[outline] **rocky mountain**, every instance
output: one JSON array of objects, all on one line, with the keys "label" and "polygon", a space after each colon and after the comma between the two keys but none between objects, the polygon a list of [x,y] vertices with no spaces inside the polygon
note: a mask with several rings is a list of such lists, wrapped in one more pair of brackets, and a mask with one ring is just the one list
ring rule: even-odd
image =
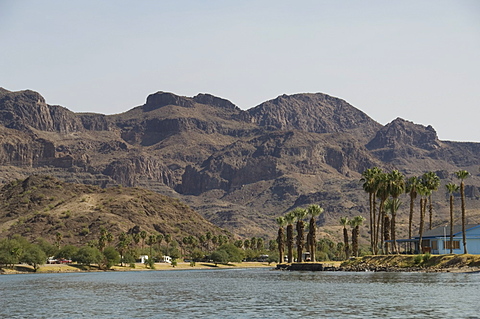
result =
[{"label": "rocky mountain", "polygon": [[[474,217],[478,212],[480,191],[480,143],[440,142],[434,129],[399,118],[384,126],[343,100],[320,93],[283,95],[244,112],[228,100],[207,94],[185,97],[166,92],[159,92],[149,95],[145,103],[124,113],[113,115],[74,113],[63,107],[48,105],[40,94],[32,91],[11,92],[0,88],[0,180],[4,183],[34,174],[46,174],[64,181],[108,188],[117,185],[140,187],[180,199],[215,224],[241,236],[273,236],[276,228],[274,218],[296,207],[314,203],[326,208],[320,224],[329,226],[329,232],[335,234],[339,216],[367,214],[367,199],[358,181],[364,169],[376,166],[389,170],[395,168],[407,175],[419,175],[427,171],[436,171],[444,183],[454,180],[451,173],[464,168],[474,174],[468,181],[469,206]],[[437,221],[442,223],[448,212],[444,190],[435,193]],[[400,229],[403,216],[400,212]]]}]

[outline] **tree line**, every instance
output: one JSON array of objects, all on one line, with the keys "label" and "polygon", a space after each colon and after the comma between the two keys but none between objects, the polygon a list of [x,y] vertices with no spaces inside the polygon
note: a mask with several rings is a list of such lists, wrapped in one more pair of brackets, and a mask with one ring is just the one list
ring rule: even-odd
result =
[{"label": "tree line", "polygon": [[[428,225],[428,230],[432,229],[433,221],[433,211],[432,194],[440,187],[440,179],[435,172],[427,172],[420,176],[406,177],[396,169],[388,173],[377,167],[373,167],[364,171],[360,180],[364,191],[369,195],[369,213],[370,247],[373,254],[379,254],[398,253],[398,248],[396,244],[396,216],[401,203],[399,197],[404,193],[409,196],[409,204],[408,237],[413,238],[413,223],[415,208],[415,201],[419,198],[418,212],[419,218],[419,225],[418,232],[420,250],[422,246],[423,234]],[[461,202],[461,214],[464,252],[467,253],[466,238],[466,222],[464,180],[471,174],[465,170],[460,170],[453,173],[460,182],[460,186],[451,182],[445,185],[446,190],[449,194],[450,218],[450,252],[453,252],[454,200],[453,194],[460,190]]]}]

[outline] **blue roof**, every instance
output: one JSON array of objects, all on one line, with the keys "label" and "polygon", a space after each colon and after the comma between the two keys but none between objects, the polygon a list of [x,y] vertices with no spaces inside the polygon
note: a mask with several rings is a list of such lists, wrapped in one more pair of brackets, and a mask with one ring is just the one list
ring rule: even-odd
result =
[{"label": "blue roof", "polygon": [[[439,237],[450,236],[450,227],[451,226],[447,225],[445,226],[441,226],[424,232],[422,238],[435,238]],[[454,225],[453,230],[453,236],[462,235],[462,226],[460,225]],[[466,230],[467,231],[468,231],[475,228],[480,227],[480,224],[469,224],[465,226]],[[417,239],[419,238],[418,234],[417,236],[411,237]]]}]

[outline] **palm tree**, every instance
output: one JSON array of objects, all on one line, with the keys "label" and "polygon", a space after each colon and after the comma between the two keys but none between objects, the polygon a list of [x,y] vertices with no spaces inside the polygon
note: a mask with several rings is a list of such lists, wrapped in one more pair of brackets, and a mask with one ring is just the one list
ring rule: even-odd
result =
[{"label": "palm tree", "polygon": [[431,192],[431,190],[427,188],[424,184],[420,184],[417,188],[417,191],[420,196],[420,215],[419,236],[419,252],[422,253],[422,248],[423,248],[422,244],[422,239],[424,230],[426,205],[427,203],[427,198]]},{"label": "palm tree", "polygon": [[139,234],[142,240],[142,249],[144,248],[145,242],[147,236],[147,232],[144,230],[139,233],[141,234]]},{"label": "palm tree", "polygon": [[316,225],[315,218],[323,213],[324,209],[322,208],[318,205],[312,204],[307,209],[307,214],[311,217],[309,223],[309,235],[308,235],[310,239],[309,244],[309,249],[311,260],[311,261],[315,262],[316,258],[315,254],[316,250]]},{"label": "palm tree", "polygon": [[405,192],[405,180],[404,175],[397,170],[393,170],[392,172],[388,174],[388,179],[387,188],[388,192],[393,199],[393,203],[390,207],[391,211],[391,225],[392,247],[392,251],[393,253],[397,252],[396,241],[396,213],[399,206],[398,197]]},{"label": "palm tree", "polygon": [[466,231],[466,215],[465,202],[464,181],[470,174],[467,170],[461,170],[456,172],[455,173],[457,177],[457,178],[461,180],[460,187],[461,200],[462,222],[462,232],[463,240],[464,254],[467,254]]},{"label": "palm tree", "polygon": [[158,244],[158,248],[161,254],[161,244],[164,238],[164,235],[162,234],[157,234],[156,239],[156,240]]},{"label": "palm tree", "polygon": [[124,253],[130,243],[131,239],[130,235],[129,237],[125,232],[122,232],[119,236],[119,241],[117,244],[117,250],[119,251],[121,259],[121,265],[123,268],[124,254]]},{"label": "palm tree", "polygon": [[297,238],[296,242],[297,246],[297,261],[299,262],[303,262],[303,251],[305,242],[304,233],[305,224],[304,226],[304,220],[307,214],[307,210],[300,208],[296,208],[293,212],[297,222],[296,221]]},{"label": "palm tree", "polygon": [[[376,188],[376,197],[380,199],[379,211],[378,215],[376,228],[375,235],[375,249],[378,250],[378,241],[381,236],[379,236],[381,232],[384,228],[383,223],[385,215],[385,211],[384,206],[385,202],[390,195],[388,188],[388,184],[389,182],[388,178],[388,174],[384,173],[379,173],[375,179],[376,185],[375,190]],[[381,246],[383,250],[383,243]],[[376,254],[376,251],[373,253]]]},{"label": "palm tree", "polygon": [[438,176],[433,172],[429,171],[431,172],[424,173],[422,177],[422,183],[431,191],[428,197],[429,207],[429,228],[431,231],[432,227],[432,220],[433,212],[432,195],[433,191],[437,191],[440,184],[440,180]]},{"label": "palm tree", "polygon": [[454,253],[453,252],[453,236],[454,216],[454,212],[453,214],[454,206],[454,197],[453,192],[458,192],[459,188],[459,186],[453,183],[449,183],[445,185],[449,194],[450,214],[450,254]]},{"label": "palm tree", "polygon": [[171,238],[172,239],[170,234],[166,234],[168,235],[164,235],[164,239],[167,245],[166,248],[166,254],[168,257],[169,253],[169,243],[171,242]]},{"label": "palm tree", "polygon": [[343,227],[344,246],[345,256],[347,261],[350,257],[350,249],[349,245],[348,232],[346,226],[349,225],[349,221],[348,217],[341,217],[340,219],[340,223]]},{"label": "palm tree", "polygon": [[351,220],[350,221],[350,225],[352,228],[352,254],[356,257],[358,257],[358,242],[359,228],[363,223],[365,219],[363,216],[356,216]]},{"label": "palm tree", "polygon": [[286,223],[285,217],[281,216],[276,218],[276,221],[279,227],[278,232],[277,241],[278,245],[279,257],[279,263],[283,263],[284,249],[285,240],[284,229],[283,227],[287,224]]},{"label": "palm tree", "polygon": [[369,193],[369,217],[370,237],[371,249],[374,254],[376,254],[376,247],[375,237],[376,223],[375,219],[376,213],[376,196],[377,188],[376,190],[377,185],[376,180],[378,174],[382,173],[382,170],[377,167],[373,167],[364,171],[360,180],[363,184],[362,186],[365,192]]},{"label": "palm tree", "polygon": [[56,243],[57,249],[60,249],[60,244],[63,237],[61,233],[60,232],[56,232],[55,236],[56,240]]},{"label": "palm tree", "polygon": [[153,260],[153,256],[152,249],[153,245],[155,244],[157,240],[157,236],[155,235],[149,235],[149,236],[146,242],[149,247],[150,247],[150,251],[149,258],[151,260]]},{"label": "palm tree", "polygon": [[415,199],[416,199],[418,194],[417,190],[419,183],[420,185],[420,180],[418,177],[414,176],[412,177],[411,177],[407,180],[406,185],[405,191],[409,194],[410,198],[410,202],[409,221],[409,233],[408,237],[411,238],[412,236],[412,225],[413,221],[414,203]]},{"label": "palm tree", "polygon": [[[385,241],[390,239],[392,240],[392,253],[398,252],[396,248],[395,239],[396,241],[395,230],[394,217],[395,213],[399,208],[401,204],[400,200],[397,198],[390,198],[386,201],[385,206],[385,210],[390,212],[390,213],[392,217],[391,222],[388,218],[388,215],[385,215],[384,239]],[[386,244],[386,254],[388,254],[388,248]],[[389,238],[390,236],[388,235],[390,230],[391,235],[391,238]]]},{"label": "palm tree", "polygon": [[292,264],[293,260],[293,223],[295,219],[293,212],[290,212],[285,215],[285,221],[287,225],[287,230],[286,228],[287,236],[287,262]]}]

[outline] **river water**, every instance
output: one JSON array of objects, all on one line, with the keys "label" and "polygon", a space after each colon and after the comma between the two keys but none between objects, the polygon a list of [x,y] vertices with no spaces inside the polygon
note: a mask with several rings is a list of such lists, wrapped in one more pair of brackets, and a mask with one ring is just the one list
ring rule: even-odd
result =
[{"label": "river water", "polygon": [[228,270],[133,271],[125,272],[109,272],[8,275],[0,276],[0,318],[480,318],[480,273],[408,273],[300,272],[274,271],[267,269],[232,269]]}]

